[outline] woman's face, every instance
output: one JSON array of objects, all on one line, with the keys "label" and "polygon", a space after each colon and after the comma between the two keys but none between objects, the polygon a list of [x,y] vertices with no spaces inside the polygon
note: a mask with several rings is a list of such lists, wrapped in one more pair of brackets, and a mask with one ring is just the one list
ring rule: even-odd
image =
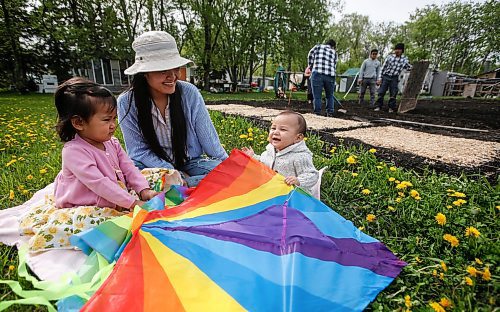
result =
[{"label": "woman's face", "polygon": [[180,68],[176,68],[168,70],[151,72],[146,73],[145,76],[150,89],[152,95],[159,95],[174,94],[176,86],[176,81],[178,80],[180,72]]}]

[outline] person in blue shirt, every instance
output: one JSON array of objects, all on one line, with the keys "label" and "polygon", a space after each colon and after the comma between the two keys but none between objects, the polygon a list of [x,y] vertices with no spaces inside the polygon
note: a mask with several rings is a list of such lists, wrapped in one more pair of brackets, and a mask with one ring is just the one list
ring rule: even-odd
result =
[{"label": "person in blue shirt", "polygon": [[180,56],[175,40],[170,34],[162,31],[149,31],[138,37],[133,43],[132,47],[136,53],[135,62],[132,66],[125,70],[125,74],[134,75],[131,87],[118,97],[118,118],[125,142],[126,149],[130,157],[139,168],[154,167],[177,169],[188,186],[196,186],[200,180],[222,161],[228,157],[226,152],[222,146],[201,94],[195,86],[187,82],[179,80],[181,66],[192,64],[191,61]]}]

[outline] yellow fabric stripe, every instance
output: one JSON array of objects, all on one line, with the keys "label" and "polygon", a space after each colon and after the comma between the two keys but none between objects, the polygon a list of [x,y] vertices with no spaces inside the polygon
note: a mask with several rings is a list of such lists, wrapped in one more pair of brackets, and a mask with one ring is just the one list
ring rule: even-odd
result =
[{"label": "yellow fabric stripe", "polygon": [[[271,180],[257,188],[245,194],[238,196],[234,196],[214,203],[207,206],[201,207],[187,213],[169,218],[159,218],[162,220],[171,221],[197,217],[203,215],[218,213],[237,209],[256,204],[274,197],[288,194],[292,189],[292,187],[285,184],[284,181],[284,177],[280,175],[275,175]],[[158,221],[159,219],[148,221],[147,223]]]},{"label": "yellow fabric stripe", "polygon": [[[242,306],[189,260],[176,253],[162,243],[150,233],[140,230],[140,234],[148,243],[150,247],[169,279],[186,311],[218,311],[246,311]],[[145,285],[146,289],[149,286]]]}]

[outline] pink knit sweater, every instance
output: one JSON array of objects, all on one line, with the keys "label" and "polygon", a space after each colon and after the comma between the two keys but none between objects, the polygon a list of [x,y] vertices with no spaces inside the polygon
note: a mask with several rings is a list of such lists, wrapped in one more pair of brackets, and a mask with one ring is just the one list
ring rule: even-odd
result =
[{"label": "pink knit sweater", "polygon": [[105,151],[99,149],[85,141],[77,134],[74,139],[64,145],[62,152],[62,169],[55,181],[55,202],[57,208],[66,208],[78,206],[94,206],[115,208],[117,206],[130,207],[136,199],[119,185],[119,180],[129,189],[133,189],[139,194],[141,190],[149,188],[147,180],[134,165],[121,146],[116,137],[104,143]]}]

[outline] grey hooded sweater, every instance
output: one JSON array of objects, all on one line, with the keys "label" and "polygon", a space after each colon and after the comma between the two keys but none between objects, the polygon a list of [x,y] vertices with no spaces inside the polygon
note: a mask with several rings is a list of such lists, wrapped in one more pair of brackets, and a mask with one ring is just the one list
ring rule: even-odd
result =
[{"label": "grey hooded sweater", "polygon": [[277,153],[273,145],[269,144],[266,146],[266,150],[260,156],[255,155],[256,158],[269,167],[285,177],[294,176],[298,178],[301,188],[305,189],[306,191],[311,192],[311,188],[316,184],[319,178],[319,174],[312,162],[312,152],[309,150],[304,141],[300,141],[300,142],[293,144],[278,152]]}]

